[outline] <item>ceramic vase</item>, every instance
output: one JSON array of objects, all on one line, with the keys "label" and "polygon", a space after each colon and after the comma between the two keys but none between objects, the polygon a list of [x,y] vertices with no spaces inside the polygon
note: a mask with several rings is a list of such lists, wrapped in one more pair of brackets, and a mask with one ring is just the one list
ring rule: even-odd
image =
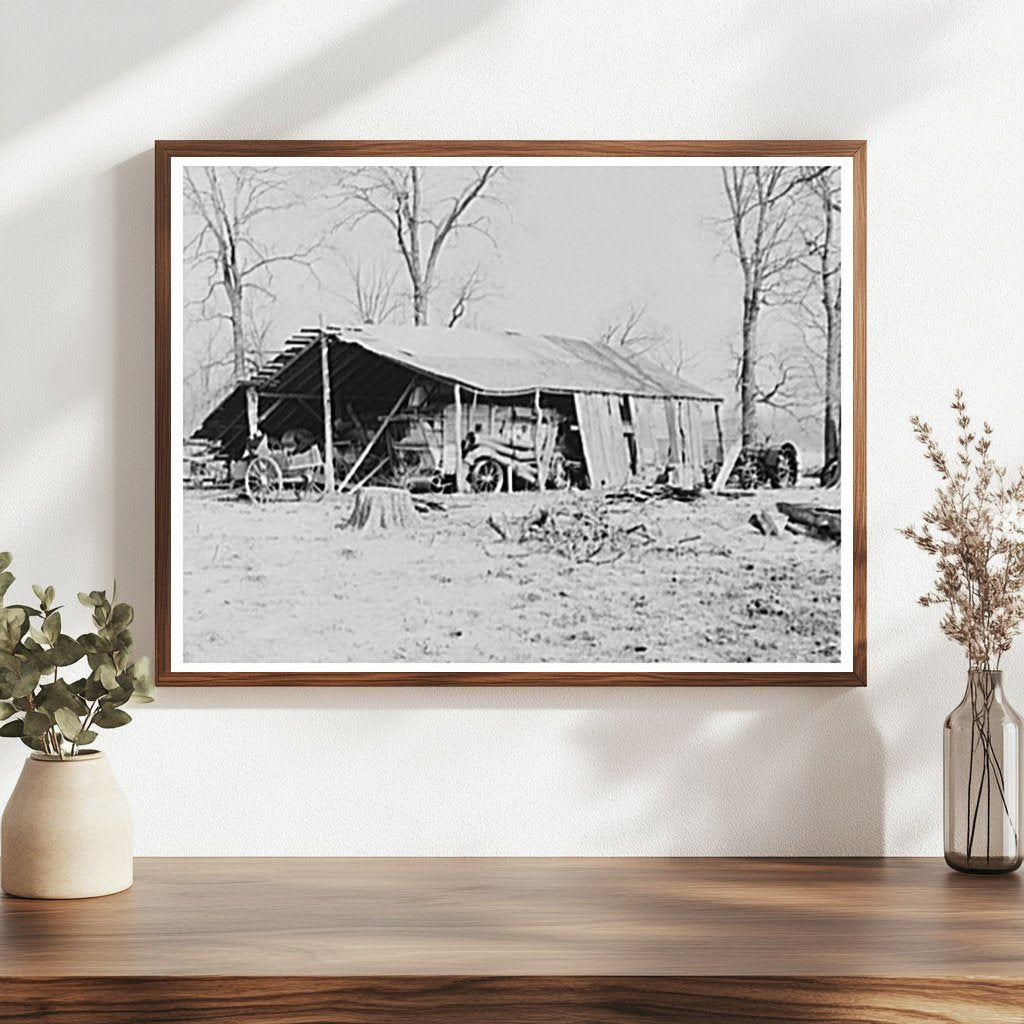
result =
[{"label": "ceramic vase", "polygon": [[89,751],[62,760],[52,755],[33,753],[25,763],[0,823],[0,887],[10,895],[43,899],[70,899],[108,895],[131,887],[133,879],[132,822],[128,805],[103,752]]}]

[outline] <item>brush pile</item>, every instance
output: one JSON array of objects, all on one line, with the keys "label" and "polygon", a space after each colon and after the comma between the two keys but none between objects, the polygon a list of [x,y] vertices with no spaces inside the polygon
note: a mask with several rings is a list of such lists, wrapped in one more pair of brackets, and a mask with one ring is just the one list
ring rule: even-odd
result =
[{"label": "brush pile", "polygon": [[511,517],[505,514],[488,516],[487,523],[504,542],[526,546],[534,551],[552,552],[574,563],[610,564],[633,552],[650,547],[657,542],[647,525],[634,516],[611,510],[600,500],[579,498],[572,502],[559,506],[533,508],[523,517]]}]

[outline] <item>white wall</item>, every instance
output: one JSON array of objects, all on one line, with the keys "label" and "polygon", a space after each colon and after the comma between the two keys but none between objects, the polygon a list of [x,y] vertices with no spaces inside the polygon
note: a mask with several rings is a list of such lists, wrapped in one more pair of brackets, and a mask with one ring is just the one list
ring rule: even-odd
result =
[{"label": "white wall", "polygon": [[[0,17],[0,547],[14,550],[20,583],[52,582],[68,594],[114,576],[140,609],[140,646],[153,645],[152,140],[157,137],[472,138],[865,138],[869,140],[869,688],[864,690],[167,689],[133,726],[104,738],[135,810],[139,854],[934,854],[941,851],[941,720],[960,695],[963,664],[913,598],[929,577],[926,564],[894,531],[928,500],[932,482],[908,432],[911,411],[939,422],[955,384],[996,424],[999,449],[1014,464],[1024,456],[1022,389],[1024,13],[1017,3],[891,2],[566,2],[560,0],[392,0],[387,2],[50,2],[3,0]],[[13,741],[0,748],[0,801],[13,784],[24,749]],[[1024,709],[1024,660],[1018,652],[1009,662],[1011,695]]]}]

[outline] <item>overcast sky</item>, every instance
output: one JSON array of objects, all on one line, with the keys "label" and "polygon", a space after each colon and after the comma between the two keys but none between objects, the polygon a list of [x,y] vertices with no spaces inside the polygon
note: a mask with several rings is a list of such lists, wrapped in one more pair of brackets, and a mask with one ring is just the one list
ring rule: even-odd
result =
[{"label": "overcast sky", "polygon": [[[712,167],[506,166],[492,191],[502,202],[487,205],[491,240],[473,231],[462,235],[442,254],[430,322],[446,323],[454,287],[478,264],[486,276],[488,294],[471,309],[466,325],[596,338],[603,327],[633,305],[645,307],[647,324],[664,334],[663,363],[676,363],[681,348],[686,358],[681,375],[726,397],[730,414],[737,405],[732,379],[742,306],[742,277],[721,222],[727,212],[720,169]],[[352,308],[344,301],[351,288],[342,261],[358,259],[402,269],[391,233],[383,220],[372,218],[334,233],[334,248],[318,263],[319,284],[301,270],[280,269],[273,286],[278,300],[270,307],[276,348],[298,327],[319,322],[352,322]],[[329,171],[294,171],[296,188],[309,197],[309,206],[268,216],[259,222],[259,230],[285,246],[320,232],[340,217],[325,208],[322,196]],[[762,428],[777,438],[794,437],[811,453],[820,446],[818,422],[798,426],[790,417],[765,413]],[[764,347],[775,350],[799,344],[791,312],[769,313],[763,318]],[[445,196],[472,171],[461,167],[427,167],[423,174],[428,195]],[[186,364],[195,343],[186,338]]]}]

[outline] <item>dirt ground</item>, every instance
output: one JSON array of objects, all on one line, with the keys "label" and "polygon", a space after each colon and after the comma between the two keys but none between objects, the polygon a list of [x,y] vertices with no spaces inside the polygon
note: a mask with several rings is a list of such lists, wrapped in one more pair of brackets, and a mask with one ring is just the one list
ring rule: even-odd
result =
[{"label": "dirt ground", "polygon": [[825,662],[838,659],[840,638],[840,555],[837,545],[784,532],[778,537],[763,537],[747,522],[752,512],[785,500],[835,506],[837,494],[800,488],[739,499],[704,497],[691,503],[662,500],[609,506],[623,522],[640,522],[653,541],[609,564],[574,563],[553,552],[502,541],[487,523],[488,515],[520,516],[535,507],[582,500],[572,494],[452,495],[440,499],[448,511],[422,514],[422,527],[413,533],[369,536],[344,528],[352,498],[313,504],[289,500],[262,506],[212,493],[186,491],[184,505],[184,660],[209,662],[542,663]]}]

